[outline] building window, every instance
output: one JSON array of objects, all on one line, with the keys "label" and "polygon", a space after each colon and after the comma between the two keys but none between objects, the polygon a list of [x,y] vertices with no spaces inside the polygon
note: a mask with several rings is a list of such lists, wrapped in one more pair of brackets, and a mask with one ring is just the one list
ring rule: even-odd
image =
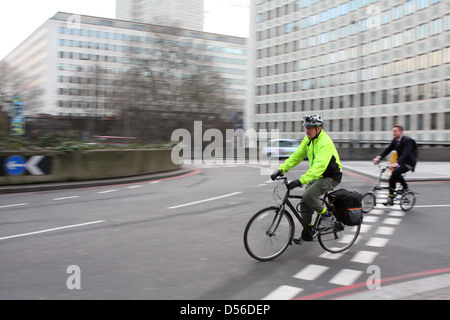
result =
[{"label": "building window", "polygon": [[424,118],[423,114],[419,114],[417,117],[417,130],[423,130],[424,128]]},{"label": "building window", "polygon": [[405,121],[404,126],[405,126],[405,130],[410,130],[411,128],[411,118],[410,120],[411,116],[410,115],[406,115],[405,117]]},{"label": "building window", "polygon": [[445,128],[446,130],[450,129],[450,112],[446,112],[445,115]]},{"label": "building window", "polygon": [[430,129],[433,130],[437,130],[437,113],[432,113],[430,116]]}]

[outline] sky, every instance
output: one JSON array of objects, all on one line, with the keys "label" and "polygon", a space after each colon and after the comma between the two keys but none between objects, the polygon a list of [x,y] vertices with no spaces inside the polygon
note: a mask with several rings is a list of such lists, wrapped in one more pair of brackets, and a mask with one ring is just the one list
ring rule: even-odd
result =
[{"label": "sky", "polygon": [[[115,18],[115,6],[116,0],[0,0],[0,61],[23,41],[50,18],[58,11],[110,18]],[[249,0],[204,0],[205,18],[204,31],[242,37],[248,37],[248,28]]]}]

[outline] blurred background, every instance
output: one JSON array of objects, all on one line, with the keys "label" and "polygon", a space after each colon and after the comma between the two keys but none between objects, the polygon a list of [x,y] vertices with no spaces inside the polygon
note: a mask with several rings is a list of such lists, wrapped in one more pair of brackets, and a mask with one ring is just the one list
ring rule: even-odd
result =
[{"label": "blurred background", "polygon": [[[19,5],[46,7],[39,24],[5,54],[0,63],[0,134],[4,137],[17,136],[32,139],[47,133],[68,136],[85,141],[100,137],[132,138],[147,143],[168,143],[172,132],[179,127],[193,130],[193,121],[203,121],[203,129],[255,129],[259,132],[279,130],[280,138],[298,140],[304,137],[301,120],[304,115],[318,113],[324,117],[326,130],[340,148],[346,148],[355,156],[367,154],[364,150],[382,147],[392,138],[391,127],[398,123],[424,148],[433,148],[435,155],[450,145],[450,109],[449,48],[450,10],[448,2],[435,0],[384,1],[372,0],[349,0],[338,4],[330,0],[271,1],[267,0],[202,1],[105,0],[94,4],[80,2],[76,8],[72,1],[50,1],[46,6],[29,1],[18,1]],[[17,24],[34,26],[38,15],[37,7],[33,19],[15,19]],[[15,17],[25,13],[12,7],[1,11]],[[14,25],[8,34],[20,29]],[[62,12],[68,9],[76,12]]]}]

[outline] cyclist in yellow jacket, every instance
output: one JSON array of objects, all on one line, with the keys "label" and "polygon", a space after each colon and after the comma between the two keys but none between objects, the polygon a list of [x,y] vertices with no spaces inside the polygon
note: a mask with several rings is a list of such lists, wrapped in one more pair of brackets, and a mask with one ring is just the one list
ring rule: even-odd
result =
[{"label": "cyclist in yellow jacket", "polygon": [[[319,197],[337,186],[342,181],[342,167],[340,161],[339,155],[332,140],[322,128],[323,124],[323,118],[319,115],[311,115],[303,118],[303,125],[306,131],[306,135],[298,148],[270,177],[274,180],[302,162],[306,155],[308,158],[310,168],[299,179],[295,179],[289,183],[289,188],[292,189],[296,187],[306,186],[301,205],[301,210],[302,218],[310,225],[314,211],[325,216],[318,228],[321,229],[326,228],[334,223],[335,219],[331,213],[328,213],[326,208],[319,199]],[[305,233],[301,233],[304,240],[312,240],[310,239],[305,239]]]}]

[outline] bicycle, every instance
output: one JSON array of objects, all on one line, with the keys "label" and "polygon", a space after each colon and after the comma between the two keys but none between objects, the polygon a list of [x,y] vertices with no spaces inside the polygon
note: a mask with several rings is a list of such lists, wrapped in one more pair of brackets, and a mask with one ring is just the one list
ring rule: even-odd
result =
[{"label": "bicycle", "polygon": [[[385,190],[389,190],[389,186],[381,186],[380,184],[383,173],[389,168],[389,166],[383,167],[378,163],[379,170],[380,172],[378,176],[372,191],[370,191],[363,195],[362,202],[362,212],[365,213],[369,212],[377,205],[375,191]],[[397,187],[393,194],[393,203],[399,203],[400,207],[403,211],[407,211],[411,210],[414,206],[416,201],[416,192],[408,190],[404,192]]]},{"label": "bicycle", "polygon": [[[288,208],[303,227],[303,232],[313,239],[317,238],[319,243],[324,250],[333,253],[337,253],[342,252],[350,248],[355,242],[360,232],[361,224],[350,227],[337,220],[329,227],[321,230],[317,229],[323,216],[317,214],[313,225],[309,227],[301,216],[299,207],[300,203],[295,207],[289,199],[298,199],[302,200],[302,195],[291,195],[288,186],[289,182],[287,177],[283,176],[276,179],[280,181],[274,189],[274,198],[277,202],[277,198],[281,200],[281,204],[265,208],[259,211],[251,217],[244,231],[244,242],[245,248],[249,255],[254,258],[261,261],[267,261],[272,260],[280,256],[287,248],[293,244],[301,245],[303,241],[301,234],[298,238],[294,238],[295,232],[295,226],[293,217]],[[335,210],[333,204],[328,201],[327,192],[321,199],[328,211],[335,215]],[[287,190],[283,198],[278,195],[278,189],[281,184],[285,185]]]}]

